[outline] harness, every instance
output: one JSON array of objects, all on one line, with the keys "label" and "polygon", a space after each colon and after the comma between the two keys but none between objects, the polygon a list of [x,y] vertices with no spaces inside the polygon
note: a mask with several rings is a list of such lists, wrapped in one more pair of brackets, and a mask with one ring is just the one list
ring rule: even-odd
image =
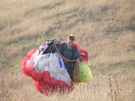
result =
[{"label": "harness", "polygon": [[48,46],[48,48],[42,53],[45,54],[50,53],[54,53],[51,46],[52,46],[52,45],[56,39],[52,40],[47,40],[48,43],[52,43],[52,44]]}]

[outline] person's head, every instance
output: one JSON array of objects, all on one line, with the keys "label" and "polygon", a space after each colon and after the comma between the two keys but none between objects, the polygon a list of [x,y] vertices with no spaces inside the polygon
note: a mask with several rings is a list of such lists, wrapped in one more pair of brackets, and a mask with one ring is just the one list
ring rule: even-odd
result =
[{"label": "person's head", "polygon": [[68,48],[71,48],[74,43],[75,39],[75,36],[72,34],[70,34],[67,38],[67,44]]}]

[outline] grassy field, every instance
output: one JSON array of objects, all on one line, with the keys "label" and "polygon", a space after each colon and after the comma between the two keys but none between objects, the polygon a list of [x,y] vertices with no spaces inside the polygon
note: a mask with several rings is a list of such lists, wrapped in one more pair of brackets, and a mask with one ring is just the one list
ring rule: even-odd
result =
[{"label": "grassy field", "polygon": [[[0,66],[0,100],[3,101],[64,101],[128,101],[134,101],[135,97],[135,5],[135,0],[37,0],[0,0]],[[71,33],[74,34],[76,38],[76,42],[84,49],[88,51],[89,56],[89,60],[88,64],[93,74],[93,80],[88,84],[83,84],[75,85],[74,91],[68,95],[67,94],[63,95],[57,94],[57,93],[51,96],[45,96],[39,93],[34,86],[34,81],[30,78],[23,75],[21,69],[23,59],[28,52],[34,49],[38,49],[39,46],[44,43],[49,39],[59,38],[60,40],[65,41],[67,36]]]}]

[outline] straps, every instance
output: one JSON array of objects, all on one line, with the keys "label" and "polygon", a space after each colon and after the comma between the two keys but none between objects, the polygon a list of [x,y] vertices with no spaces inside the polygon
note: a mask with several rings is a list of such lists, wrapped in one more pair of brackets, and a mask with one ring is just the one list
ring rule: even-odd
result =
[{"label": "straps", "polygon": [[74,46],[72,51],[72,55],[71,57],[73,60],[75,52],[76,51],[76,47]]},{"label": "straps", "polygon": [[56,44],[54,42],[54,45],[56,49],[56,50],[63,60],[67,62],[76,62],[76,64],[75,68],[73,72],[73,80],[75,83],[79,83],[79,62],[76,60],[70,60],[61,55],[61,54],[57,48]]},{"label": "straps", "polygon": [[[76,47],[75,44],[72,50],[72,52],[71,59],[75,58],[74,57],[74,56],[76,49]],[[61,54],[63,55],[65,48],[64,47],[65,43],[63,43],[61,49],[62,47],[62,53]]]},{"label": "straps", "polygon": [[61,54],[57,48],[56,44],[54,42],[54,47],[55,45],[56,50],[60,56],[61,56],[64,61],[69,62],[76,62],[76,60],[70,60],[61,55]]}]

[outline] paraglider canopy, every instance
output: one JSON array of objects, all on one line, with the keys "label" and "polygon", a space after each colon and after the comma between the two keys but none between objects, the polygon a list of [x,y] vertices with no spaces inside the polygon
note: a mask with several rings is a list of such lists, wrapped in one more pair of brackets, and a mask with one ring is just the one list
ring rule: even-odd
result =
[{"label": "paraglider canopy", "polygon": [[[36,58],[39,54],[39,50],[32,50],[32,51],[28,53],[25,57],[23,61],[22,70],[22,71],[25,76],[29,76],[30,77],[34,80],[35,84],[35,86],[40,93],[48,95],[48,94],[53,92],[56,91],[61,92],[59,93],[67,91],[69,92],[73,91],[74,87],[74,84],[72,80],[70,84],[71,85],[69,85],[63,81],[61,80],[55,79],[54,77],[50,77],[53,75],[51,75],[49,70],[46,70],[42,72],[37,72],[34,63],[35,56]],[[85,50],[81,49],[79,45],[75,43],[73,44],[79,49],[80,53],[80,61],[88,62],[88,52]],[[39,47],[41,48],[47,45],[46,43],[41,46]]]}]

